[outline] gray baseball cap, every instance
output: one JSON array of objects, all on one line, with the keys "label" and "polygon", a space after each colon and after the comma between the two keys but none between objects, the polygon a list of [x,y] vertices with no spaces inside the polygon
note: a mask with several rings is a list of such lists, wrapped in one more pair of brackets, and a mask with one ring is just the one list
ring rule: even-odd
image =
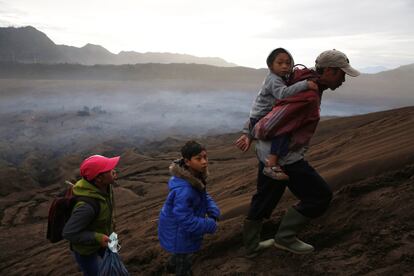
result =
[{"label": "gray baseball cap", "polygon": [[337,50],[333,49],[334,50],[328,50],[323,52],[316,58],[315,63],[315,67],[318,68],[334,67],[339,68],[348,75],[354,77],[361,75],[359,71],[350,66],[349,61],[349,60],[345,54]]}]

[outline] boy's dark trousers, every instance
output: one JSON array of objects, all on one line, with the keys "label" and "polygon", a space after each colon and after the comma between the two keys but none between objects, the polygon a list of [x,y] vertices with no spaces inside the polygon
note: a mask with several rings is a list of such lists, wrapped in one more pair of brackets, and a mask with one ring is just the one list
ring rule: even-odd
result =
[{"label": "boy's dark trousers", "polygon": [[169,258],[167,263],[166,266],[167,273],[174,273],[178,276],[191,276],[192,274],[192,269],[191,271],[192,263],[192,254],[172,254]]},{"label": "boy's dark trousers", "polygon": [[283,166],[284,171],[289,177],[290,181],[280,181],[269,178],[262,173],[264,167],[263,163],[259,162],[257,182],[257,192],[253,195],[247,220],[260,220],[264,218],[270,218],[271,214],[281,198],[287,186],[292,193],[301,201],[294,208],[304,216],[310,218],[315,218],[321,216],[327,209],[332,198],[332,192],[330,188],[321,176],[303,159],[292,164]]}]

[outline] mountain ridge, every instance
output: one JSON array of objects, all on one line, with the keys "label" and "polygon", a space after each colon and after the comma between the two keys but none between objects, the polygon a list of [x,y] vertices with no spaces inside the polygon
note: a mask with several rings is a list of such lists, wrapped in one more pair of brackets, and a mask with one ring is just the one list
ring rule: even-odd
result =
[{"label": "mountain ridge", "polygon": [[[128,65],[93,65],[95,66],[76,64],[28,64],[4,62],[0,62],[0,79],[57,80],[126,81],[133,81],[141,84],[145,83],[154,88],[161,87],[168,90],[168,86],[187,91],[219,90],[236,91],[248,91],[257,93],[269,69],[257,69],[246,67],[220,67],[202,64],[190,64],[176,63],[168,64],[152,63]],[[373,74],[362,74],[355,78],[347,77],[343,85],[335,92],[328,90],[324,93],[324,98],[330,100],[381,106],[392,107],[406,106],[414,104],[412,80],[414,76],[414,64],[407,64],[394,69]]]},{"label": "mountain ridge", "polygon": [[116,65],[125,64],[148,63],[187,63],[206,64],[215,66],[230,67],[237,66],[236,64],[230,63],[219,57],[199,57],[187,54],[167,53],[142,53],[131,51],[126,52],[122,51],[116,55],[102,46],[90,43],[80,48],[72,46],[56,44],[44,33],[31,26],[17,28],[13,27],[0,27],[0,61],[30,63],[77,63],[86,65],[105,64],[112,64]]}]

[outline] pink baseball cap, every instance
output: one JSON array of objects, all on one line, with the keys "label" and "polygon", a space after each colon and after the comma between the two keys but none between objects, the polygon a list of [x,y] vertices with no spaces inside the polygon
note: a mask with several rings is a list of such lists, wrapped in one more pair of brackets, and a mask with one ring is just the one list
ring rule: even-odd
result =
[{"label": "pink baseball cap", "polygon": [[89,181],[94,179],[98,174],[109,171],[113,170],[119,162],[120,156],[109,158],[99,155],[94,155],[85,159],[80,166],[80,175],[84,178]]}]

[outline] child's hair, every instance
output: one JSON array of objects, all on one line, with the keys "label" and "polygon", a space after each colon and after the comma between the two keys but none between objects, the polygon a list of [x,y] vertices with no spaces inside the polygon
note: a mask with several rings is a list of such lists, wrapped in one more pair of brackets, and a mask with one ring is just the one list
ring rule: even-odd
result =
[{"label": "child's hair", "polygon": [[193,140],[189,140],[191,141],[187,141],[183,147],[182,146],[181,151],[182,157],[188,160],[190,160],[193,156],[197,155],[203,151],[207,149],[204,146]]},{"label": "child's hair", "polygon": [[266,60],[267,65],[269,69],[271,68],[274,61],[277,56],[278,55],[282,53],[286,53],[289,57],[291,57],[289,53],[286,50],[282,48],[276,48],[269,54]]}]

